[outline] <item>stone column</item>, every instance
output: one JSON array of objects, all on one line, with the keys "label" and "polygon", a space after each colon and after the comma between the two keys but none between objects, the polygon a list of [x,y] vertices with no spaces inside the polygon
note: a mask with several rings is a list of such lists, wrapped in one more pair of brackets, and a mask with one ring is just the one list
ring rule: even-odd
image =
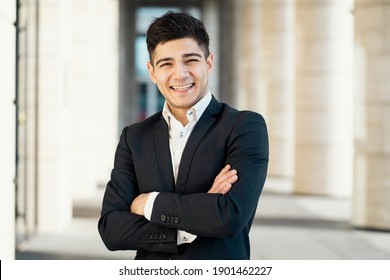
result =
[{"label": "stone column", "polygon": [[37,127],[38,111],[38,63],[39,58],[38,47],[38,2],[33,0],[27,1],[19,1],[20,5],[18,11],[18,46],[17,107],[18,111],[17,122],[17,175],[16,210],[17,214],[16,225],[17,243],[36,231],[37,221],[37,188],[38,184],[37,177],[37,165],[38,159],[37,155],[38,139]]},{"label": "stone column", "polygon": [[225,0],[223,1],[218,1],[218,7],[220,11],[219,33],[220,35],[219,39],[220,43],[219,56],[215,57],[216,63],[218,63],[220,67],[219,76],[219,89],[220,91],[219,96],[220,101],[225,102],[232,105],[236,105],[235,99],[237,94],[236,77],[237,70],[236,67],[236,55],[235,46],[237,43],[235,37],[237,22],[235,14],[235,0]]},{"label": "stone column", "polygon": [[220,91],[219,83],[220,63],[219,63],[222,57],[219,51],[220,49],[220,35],[219,30],[220,14],[220,10],[218,9],[217,0],[210,0],[202,2],[202,19],[205,25],[210,37],[210,51],[214,53],[216,63],[214,64],[212,73],[209,78],[209,87],[212,93],[219,99]]},{"label": "stone column", "polygon": [[119,1],[114,1],[100,0],[97,10],[97,19],[95,23],[95,32],[98,44],[96,58],[99,63],[95,79],[91,82],[98,80],[97,92],[98,96],[96,105],[97,121],[95,119],[95,135],[97,139],[95,146],[95,151],[98,155],[98,159],[96,171],[97,184],[106,184],[110,177],[113,165],[113,157],[119,140],[118,135],[122,130],[118,131],[119,113],[119,53]]},{"label": "stone column", "polygon": [[390,0],[356,0],[354,13],[355,17],[355,132],[354,184],[353,215],[352,223],[359,227],[363,227],[390,230],[390,103]]},{"label": "stone column", "polygon": [[294,156],[294,125],[295,77],[294,49],[295,17],[295,4],[293,0],[265,0],[263,6],[264,24],[264,43],[261,48],[265,50],[264,60],[266,65],[267,95],[268,125],[270,148],[270,156],[268,177],[274,180],[276,184],[269,184],[269,187],[284,192],[292,192],[293,188]]},{"label": "stone column", "polygon": [[296,47],[296,123],[295,179],[295,190],[299,193],[344,196],[350,196],[352,189],[353,134],[352,81],[353,51],[353,41],[352,0],[331,0],[327,1],[307,0],[297,0],[296,25],[297,42]]},{"label": "stone column", "polygon": [[70,126],[70,152],[69,181],[73,198],[80,198],[87,197],[95,193],[98,182],[107,182],[112,168],[113,156],[117,142],[118,97],[118,68],[117,64],[118,58],[118,1],[72,0],[70,9],[71,11],[70,34],[69,79],[68,93]]},{"label": "stone column", "polygon": [[2,135],[0,138],[0,153],[1,157],[0,166],[0,206],[1,204],[0,219],[1,236],[0,247],[0,260],[15,259],[15,186],[14,182],[15,174],[15,150],[16,146],[15,133],[15,107],[14,103],[15,95],[15,30],[14,23],[16,19],[16,1],[2,1],[0,12],[0,37],[2,41],[0,46],[0,130]]},{"label": "stone column", "polygon": [[119,0],[119,45],[118,49],[119,53],[119,63],[118,67],[119,77],[119,88],[118,111],[119,118],[117,126],[118,134],[117,140],[123,128],[131,123],[138,121],[139,105],[138,107],[139,101],[138,95],[134,93],[137,92],[135,66],[135,57],[134,59],[135,47],[134,40],[136,36],[135,24],[137,1]]},{"label": "stone column", "polygon": [[69,137],[69,158],[72,163],[69,167],[69,186],[72,190],[72,198],[78,198],[87,196],[95,191],[97,184],[96,175],[97,155],[95,147],[96,136],[94,127],[98,124],[96,109],[97,105],[99,83],[96,74],[99,67],[99,59],[97,55],[97,50],[100,44],[106,40],[98,40],[96,33],[95,27],[99,22],[96,17],[98,17],[96,4],[100,1],[82,0],[75,1],[71,1],[69,29],[70,29],[69,40],[70,51],[69,62],[69,87],[68,85],[69,115],[70,122],[69,131],[71,137]]},{"label": "stone column", "polygon": [[224,59],[233,59],[234,62],[233,67],[237,68],[235,77],[232,78],[236,80],[236,89],[235,93],[236,104],[239,109],[247,109],[259,112],[266,116],[266,90],[267,86],[264,73],[264,62],[262,58],[264,50],[262,47],[262,30],[263,26],[262,19],[262,0],[236,1],[233,6],[233,10],[235,23],[234,30],[234,57]]},{"label": "stone column", "polygon": [[71,187],[69,183],[69,150],[68,146],[70,137],[78,137],[69,133],[69,122],[68,118],[69,100],[67,85],[68,74],[69,40],[69,1],[63,0],[41,0],[39,5],[38,58],[39,56],[38,67],[38,116],[37,122],[38,144],[37,156],[38,160],[37,178],[38,186],[38,206],[37,229],[41,232],[60,232],[70,222],[72,215]]}]

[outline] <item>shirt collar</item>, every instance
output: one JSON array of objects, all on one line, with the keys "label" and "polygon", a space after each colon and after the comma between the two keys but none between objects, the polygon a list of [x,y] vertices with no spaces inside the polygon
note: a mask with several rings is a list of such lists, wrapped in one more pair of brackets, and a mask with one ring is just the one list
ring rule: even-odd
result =
[{"label": "shirt collar", "polygon": [[[188,117],[190,122],[192,118],[194,121],[198,121],[206,109],[209,104],[210,104],[212,97],[210,90],[209,89],[205,96],[201,99],[192,107],[187,111],[187,119]],[[174,118],[174,117],[169,108],[166,101],[165,100],[162,114],[163,116],[168,125],[170,124],[170,118]]]}]

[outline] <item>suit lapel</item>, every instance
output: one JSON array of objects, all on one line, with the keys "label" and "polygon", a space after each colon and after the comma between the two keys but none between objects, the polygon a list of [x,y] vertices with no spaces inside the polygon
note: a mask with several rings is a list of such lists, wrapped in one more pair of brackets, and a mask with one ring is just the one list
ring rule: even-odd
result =
[{"label": "suit lapel", "polygon": [[222,105],[213,97],[210,103],[194,128],[189,138],[182,155],[176,184],[176,188],[175,192],[184,193],[188,177],[188,175],[194,155],[199,144],[206,134],[216,121],[216,115],[220,112]]},{"label": "suit lapel", "polygon": [[174,192],[175,183],[173,174],[171,156],[169,144],[169,140],[168,127],[162,116],[161,119],[156,125],[154,131],[155,143],[156,147],[157,157],[159,167],[161,176],[163,181],[165,192]]}]

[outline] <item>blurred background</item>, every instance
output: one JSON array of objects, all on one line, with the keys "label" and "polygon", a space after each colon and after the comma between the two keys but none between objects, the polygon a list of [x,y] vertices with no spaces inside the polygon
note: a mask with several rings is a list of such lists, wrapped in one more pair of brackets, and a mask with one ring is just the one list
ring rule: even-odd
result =
[{"label": "blurred background", "polygon": [[107,252],[98,235],[97,226],[102,196],[112,168],[115,149],[123,126],[142,120],[161,109],[164,101],[146,71],[147,54],[145,40],[146,29],[152,20],[169,10],[188,12],[203,20],[211,38],[211,49],[215,55],[215,66],[209,85],[213,94],[220,100],[238,108],[257,111],[265,117],[269,129],[270,151],[269,173],[251,234],[254,259],[390,259],[390,0],[0,0],[0,259],[82,259],[133,258],[133,252]]}]

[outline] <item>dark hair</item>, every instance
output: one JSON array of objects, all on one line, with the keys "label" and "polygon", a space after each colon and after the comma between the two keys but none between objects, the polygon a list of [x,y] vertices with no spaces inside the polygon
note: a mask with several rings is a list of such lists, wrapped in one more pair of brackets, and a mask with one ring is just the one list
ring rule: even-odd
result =
[{"label": "dark hair", "polygon": [[177,39],[188,38],[194,39],[203,50],[206,58],[209,56],[209,36],[202,22],[194,17],[186,13],[169,11],[160,17],[155,19],[148,28],[147,33],[146,41],[150,59],[152,62],[152,54],[157,46],[158,44]]}]

